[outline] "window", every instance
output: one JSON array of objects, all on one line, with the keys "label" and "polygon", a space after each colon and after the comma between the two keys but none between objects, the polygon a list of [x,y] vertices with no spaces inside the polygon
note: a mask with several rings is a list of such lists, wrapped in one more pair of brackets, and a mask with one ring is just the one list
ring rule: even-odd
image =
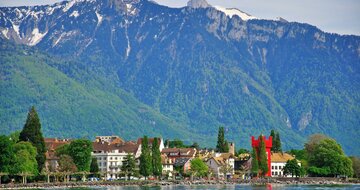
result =
[{"label": "window", "polygon": [[274,169],[274,167],[273,165],[271,169]]},{"label": "window", "polygon": [[98,164],[101,168],[102,164],[100,161]]},{"label": "window", "polygon": [[115,160],[117,160],[117,157],[115,157]]},{"label": "window", "polygon": [[111,160],[114,158],[110,157],[110,161]]},{"label": "window", "polygon": [[281,172],[279,172],[279,175],[281,175]]},{"label": "window", "polygon": [[282,169],[282,166],[279,166],[279,169]]},{"label": "window", "polygon": [[278,172],[275,172],[275,175],[278,175]]},{"label": "window", "polygon": [[276,169],[278,169],[276,165],[275,168]]},{"label": "window", "polygon": [[274,172],[272,172],[272,175],[274,175]]}]

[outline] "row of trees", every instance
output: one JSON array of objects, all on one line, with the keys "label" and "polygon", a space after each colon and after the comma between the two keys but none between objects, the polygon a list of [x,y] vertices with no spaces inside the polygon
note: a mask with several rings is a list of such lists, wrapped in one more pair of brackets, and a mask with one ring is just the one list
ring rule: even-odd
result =
[{"label": "row of trees", "polygon": [[0,135],[0,171],[4,176],[5,174],[12,175],[18,175],[22,176],[22,181],[26,183],[27,176],[35,176],[39,175],[44,167],[45,161],[45,145],[43,136],[41,131],[41,127],[40,120],[36,111],[33,106],[28,113],[27,119],[22,131],[19,134],[18,132],[14,133],[9,136]]},{"label": "row of trees", "polygon": [[153,175],[157,177],[161,176],[162,172],[161,153],[160,154],[159,144],[160,140],[158,138],[154,138],[153,142],[152,143],[151,149],[150,149],[148,140],[147,136],[144,136],[141,143],[141,148],[140,163],[139,167],[140,171],[140,174],[146,178],[151,175]]},{"label": "row of trees", "polygon": [[78,172],[86,173],[90,172],[92,145],[90,141],[81,139],[72,141],[72,142],[57,149],[56,153],[59,158],[59,165],[57,168],[53,168],[51,164],[46,167],[45,164],[46,159],[45,154],[46,151],[44,138],[41,131],[41,125],[39,117],[34,107],[32,107],[29,112],[24,126],[21,132],[16,132],[8,136],[4,135],[0,136],[0,183],[1,181],[1,175],[22,176],[22,182],[26,183],[28,176],[34,176],[34,179],[40,180],[42,175],[47,175],[47,182],[49,179],[49,175],[57,172],[61,172],[67,174]]}]

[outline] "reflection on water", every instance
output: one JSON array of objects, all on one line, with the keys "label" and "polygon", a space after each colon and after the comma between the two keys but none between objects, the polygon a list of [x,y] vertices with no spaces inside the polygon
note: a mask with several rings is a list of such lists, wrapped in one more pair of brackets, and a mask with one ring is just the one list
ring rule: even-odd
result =
[{"label": "reflection on water", "polygon": [[57,190],[310,190],[314,189],[319,190],[348,190],[346,189],[355,190],[360,190],[360,185],[303,185],[287,185],[273,184],[275,185],[270,184],[263,186],[259,186],[243,185],[239,184],[237,185],[204,185],[184,186],[180,186],[176,185],[172,186],[153,186],[149,187],[129,186],[124,187],[122,186],[95,187],[79,188],[57,188]]}]

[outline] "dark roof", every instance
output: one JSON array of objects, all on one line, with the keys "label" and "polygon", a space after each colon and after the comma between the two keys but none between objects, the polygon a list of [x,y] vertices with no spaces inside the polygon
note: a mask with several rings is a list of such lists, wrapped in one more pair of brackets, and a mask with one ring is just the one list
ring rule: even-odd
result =
[{"label": "dark roof", "polygon": [[177,158],[175,161],[174,166],[184,166],[186,162],[187,162],[192,158]]},{"label": "dark roof", "polygon": [[194,148],[164,148],[161,153],[169,154],[172,153],[177,153],[179,154],[180,152],[181,156],[184,156],[184,154],[191,156],[195,155],[196,151],[196,149]]},{"label": "dark roof", "polygon": [[104,142],[93,142],[93,151],[101,151],[108,152],[114,150],[118,150],[119,152],[134,153],[134,155],[137,151],[139,146],[138,145],[131,142],[127,143],[128,142],[121,144],[112,144]]}]

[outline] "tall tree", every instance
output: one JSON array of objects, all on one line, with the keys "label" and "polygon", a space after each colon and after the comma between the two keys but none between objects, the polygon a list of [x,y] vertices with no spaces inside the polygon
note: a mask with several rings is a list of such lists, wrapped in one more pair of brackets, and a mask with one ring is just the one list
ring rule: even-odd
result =
[{"label": "tall tree", "polygon": [[45,153],[46,151],[44,139],[41,130],[41,125],[40,120],[34,106],[33,105],[28,114],[27,119],[22,131],[20,133],[19,140],[27,142],[25,141],[31,142],[34,147],[36,147],[37,151],[36,159],[38,168],[38,171],[41,172],[46,160]]},{"label": "tall tree", "polygon": [[272,128],[270,135],[272,138],[272,146],[271,151],[273,152],[277,152],[276,141],[275,143],[276,139],[276,135],[274,130]]},{"label": "tall tree", "polygon": [[159,142],[158,138],[154,138],[152,145],[152,173],[156,176],[161,176],[162,172],[161,154],[160,152],[159,145],[160,142]]},{"label": "tall tree", "polygon": [[100,170],[97,162],[97,158],[96,157],[92,157],[91,163],[90,166],[90,172],[93,173],[93,176],[98,176],[98,174]]},{"label": "tall tree", "polygon": [[216,150],[219,152],[228,152],[229,150],[228,144],[226,140],[225,141],[224,132],[224,127],[220,126],[222,127],[219,127],[218,136]]},{"label": "tall tree", "polygon": [[265,142],[263,137],[262,135],[258,138],[260,139],[259,148],[258,157],[259,155],[259,168],[261,172],[261,175],[264,176],[265,176],[268,171],[269,168],[268,167],[267,155],[266,150]]},{"label": "tall tree", "polygon": [[125,175],[125,179],[129,179],[130,181],[131,176],[135,175],[136,169],[136,164],[134,158],[132,154],[127,154],[127,156],[125,158],[122,163],[121,170],[124,175]]},{"label": "tall tree", "polygon": [[92,158],[91,157],[91,153],[93,149],[92,150],[92,145],[91,141],[84,139],[78,139],[73,141],[72,141],[68,147],[67,150],[68,155],[72,158],[77,167],[78,171],[89,172],[90,170],[90,166]]},{"label": "tall tree", "polygon": [[10,139],[10,138],[4,135],[1,135],[0,138],[0,173],[9,173],[12,167],[15,155],[15,153],[13,149],[13,144],[14,144]]},{"label": "tall tree", "polygon": [[152,164],[151,153],[148,144],[148,140],[147,136],[144,136],[142,140],[141,147],[140,164],[140,174],[144,176],[145,178],[145,179],[150,175],[152,174]]},{"label": "tall tree", "polygon": [[280,136],[279,132],[276,132],[275,139],[276,152],[282,152],[282,150]]},{"label": "tall tree", "polygon": [[251,172],[253,176],[258,176],[259,170],[259,166],[258,157],[257,153],[256,148],[253,147],[252,153]]}]

